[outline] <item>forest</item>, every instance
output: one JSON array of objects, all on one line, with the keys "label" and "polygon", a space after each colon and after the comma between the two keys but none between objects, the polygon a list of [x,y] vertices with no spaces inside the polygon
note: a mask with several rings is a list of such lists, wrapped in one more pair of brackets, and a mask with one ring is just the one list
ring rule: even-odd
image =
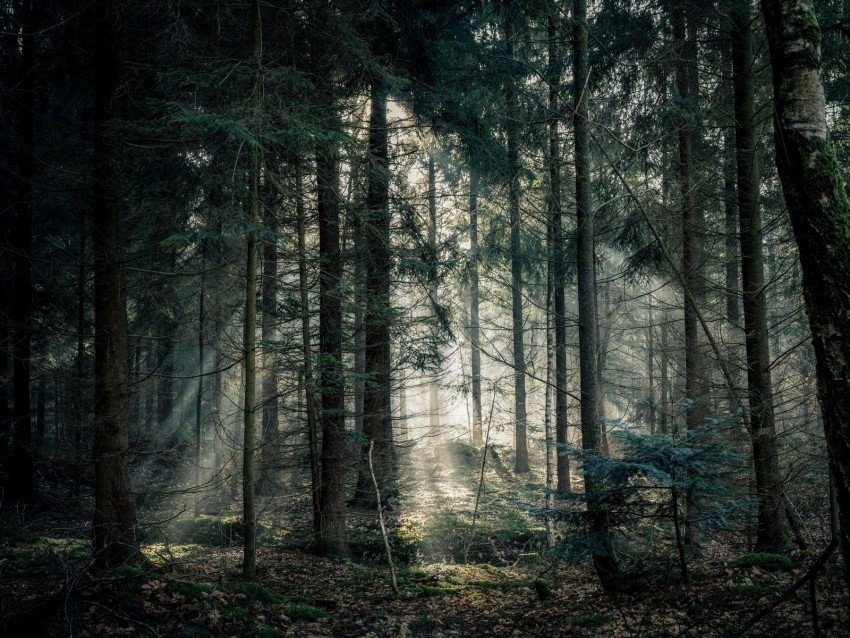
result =
[{"label": "forest", "polygon": [[842,0],[170,0],[2,0],[0,30],[0,636],[263,636],[546,636],[603,637],[850,636],[850,3]]}]

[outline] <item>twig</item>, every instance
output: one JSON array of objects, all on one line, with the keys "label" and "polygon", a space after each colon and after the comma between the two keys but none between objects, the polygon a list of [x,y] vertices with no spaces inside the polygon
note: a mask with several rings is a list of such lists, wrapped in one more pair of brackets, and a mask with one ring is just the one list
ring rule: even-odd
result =
[{"label": "twig", "polygon": [[489,441],[489,437],[494,409],[496,393],[494,388],[492,403],[488,417],[487,429],[485,436],[484,446],[482,452],[482,458],[478,488],[477,490],[472,520],[468,539],[464,549],[464,563],[468,563],[468,552],[473,540],[479,507],[481,494],[483,487]]},{"label": "twig", "polygon": [[377,508],[379,521],[385,548],[387,560],[390,571],[393,590],[397,595],[399,592],[394,565],[391,553],[391,549],[388,538],[383,516],[383,507],[381,501],[381,496],[375,474],[373,465],[372,456],[374,445],[374,441],[370,440],[368,456],[369,467],[371,476],[375,490],[377,501]]}]

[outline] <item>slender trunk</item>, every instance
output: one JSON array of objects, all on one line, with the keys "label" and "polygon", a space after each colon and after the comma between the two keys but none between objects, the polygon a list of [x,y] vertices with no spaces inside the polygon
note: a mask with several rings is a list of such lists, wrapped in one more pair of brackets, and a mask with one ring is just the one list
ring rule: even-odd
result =
[{"label": "slender trunk", "polygon": [[[560,83],[560,67],[562,55],[557,46],[557,28],[554,17],[550,15],[547,26],[548,33],[549,91],[548,99],[550,115],[549,132],[549,166],[552,248],[553,270],[553,289],[555,353],[555,437],[558,444],[567,445],[568,439],[567,351],[565,293],[566,257],[562,219],[561,189],[562,185],[560,139],[559,131],[560,119],[560,107],[558,87]],[[556,448],[557,488],[559,492],[571,492],[570,457],[560,449]]]},{"label": "slender trunk", "polygon": [[[596,326],[597,334],[598,361],[596,370],[597,380],[600,439],[600,451],[606,456],[610,455],[607,427],[604,417],[605,413],[606,391],[604,376],[607,366],[610,331],[609,321],[610,307],[610,281],[606,280],[602,288],[602,297],[603,301],[602,312],[597,314]],[[601,265],[594,265],[594,291],[598,297],[599,287],[597,283],[597,272],[604,268],[604,258]]]},{"label": "slender trunk", "polygon": [[667,311],[662,312],[661,325],[660,346],[661,354],[661,371],[660,409],[659,431],[661,435],[665,436],[670,434],[670,428],[668,420],[669,408],[669,396],[670,382],[668,370],[669,363],[668,354],[668,333],[669,329],[667,319]]},{"label": "slender trunk", "polygon": [[43,371],[39,378],[38,383],[36,406],[36,433],[39,441],[42,443],[46,432],[46,396],[45,377]]},{"label": "slender trunk", "polygon": [[278,452],[279,418],[278,373],[277,357],[274,353],[276,343],[279,337],[277,325],[279,320],[277,310],[278,283],[277,228],[277,220],[271,207],[266,207],[264,217],[264,231],[271,236],[263,245],[262,290],[262,318],[261,337],[263,350],[262,365],[262,444],[259,488],[263,494],[273,494],[277,486],[275,466]]},{"label": "slender trunk", "polygon": [[[524,346],[522,262],[520,207],[519,200],[519,176],[520,168],[519,157],[518,106],[517,89],[514,85],[514,78],[509,78],[505,87],[506,101],[506,126],[508,189],[508,201],[510,232],[513,355],[514,381],[515,448],[516,452],[515,471],[519,474],[530,470],[528,455],[527,434],[525,361]],[[516,7],[509,7],[505,20],[506,56],[508,60],[513,60],[516,34]]]},{"label": "slender trunk", "polygon": [[365,440],[355,500],[359,505],[374,507],[375,491],[372,487],[370,472],[365,463],[369,441],[374,443],[374,473],[382,498],[386,500],[396,492],[391,484],[393,469],[391,443],[392,432],[389,325],[391,316],[390,299],[390,227],[387,107],[388,87],[383,79],[372,78],[368,178],[364,232],[364,252],[366,257],[365,366],[367,382],[364,394],[364,416],[363,429]]},{"label": "slender trunk", "polygon": [[[256,347],[257,309],[257,265],[256,228],[260,222],[260,181],[261,161],[259,148],[254,147],[250,153],[248,174],[249,184],[249,227],[247,241],[244,330],[243,336],[244,378],[242,491],[243,495],[243,555],[242,578],[246,581],[253,581],[256,574],[256,518],[255,501],[256,465]],[[254,107],[257,111],[261,108],[262,82],[261,68],[262,60],[262,27],[259,0],[254,0],[251,9],[251,24],[253,55],[252,63],[255,67],[254,92]],[[255,135],[259,135],[259,130],[255,130]]]},{"label": "slender trunk", "polygon": [[469,205],[470,227],[469,231],[470,245],[470,325],[471,360],[472,407],[472,444],[480,447],[483,443],[482,411],[481,396],[481,366],[480,343],[479,304],[478,241],[478,208],[479,178],[477,172],[471,168],[469,178],[470,182]]},{"label": "slender trunk", "polygon": [[301,312],[303,361],[304,393],[305,397],[311,480],[311,496],[313,511],[313,534],[318,538],[321,531],[320,488],[319,460],[314,391],[312,339],[310,315],[310,305],[307,276],[306,228],[301,167],[300,161],[295,162],[296,195],[296,208],[298,235],[298,263]]},{"label": "slender trunk", "polygon": [[31,381],[33,317],[32,282],[32,209],[34,192],[33,183],[35,166],[34,149],[34,119],[35,27],[33,19],[34,4],[32,0],[25,0],[21,3],[20,74],[15,92],[20,108],[18,116],[18,173],[15,177],[16,199],[9,239],[14,274],[12,315],[13,401],[13,450],[9,465],[10,474],[7,495],[13,499],[30,500],[35,496],[34,468],[32,454]]},{"label": "slender trunk", "polygon": [[[695,305],[700,296],[701,286],[697,212],[694,199],[693,147],[694,137],[693,125],[686,121],[693,113],[687,113],[680,124],[678,136],[681,201],[683,270],[684,284],[691,294],[685,294],[684,311],[685,355],[685,395],[692,403],[686,414],[686,426],[689,432],[695,432],[703,425],[704,407],[704,388],[702,382],[703,371],[701,358],[698,317]],[[692,110],[697,96],[693,91],[695,54],[695,43],[689,33],[684,7],[680,3],[673,10],[673,25],[677,54],[675,69],[675,85],[684,110]],[[687,545],[697,549],[701,541],[697,526],[691,523],[693,516],[697,514],[697,503],[689,491],[686,501],[685,537]]]},{"label": "slender trunk", "polygon": [[850,588],[850,424],[850,375],[847,364],[850,359],[850,341],[845,330],[850,310],[850,221],[850,206],[834,148],[828,136],[823,85],[820,76],[820,30],[811,4],[805,0],[762,0],[773,75],[776,152],[777,166],[800,254],[804,293],[817,363],[818,387],[831,470],[834,474],[841,532],[840,546],[843,554],[846,585]]},{"label": "slender trunk", "polygon": [[756,549],[778,551],[785,543],[785,528],[783,521],[782,481],[777,450],[768,340],[767,313],[762,250],[763,238],[758,193],[760,184],[756,150],[756,129],[752,72],[753,61],[751,25],[752,13],[748,1],[747,5],[737,5],[732,11],[733,78],[735,101],[737,184],[743,290],[743,308],[745,324],[750,420],[757,497],[759,501]]},{"label": "slender trunk", "polygon": [[[206,267],[206,243],[202,241],[201,252],[198,311],[198,382],[195,403],[194,460],[194,481],[196,490],[200,490],[201,478],[201,442],[202,434],[204,378],[205,314],[205,288],[204,271]],[[200,494],[196,492],[195,499],[194,516],[200,516],[200,505],[201,501]]]},{"label": "slender trunk", "polygon": [[122,148],[110,128],[116,115],[121,72],[120,27],[122,23],[120,3],[104,0],[96,4],[95,35],[95,107],[93,196],[95,311],[95,409],[94,432],[95,510],[93,524],[93,544],[96,562],[103,566],[121,565],[139,550],[135,536],[136,514],[131,495],[128,468],[128,357],[126,291],[123,248],[123,184],[120,161]]},{"label": "slender trunk", "polygon": [[[428,170],[427,174],[428,186],[428,204],[429,220],[428,231],[429,253],[432,260],[429,278],[429,293],[431,305],[432,324],[435,330],[439,327],[438,307],[438,275],[439,261],[437,257],[437,215],[436,192],[436,172],[435,161],[436,145],[430,144],[428,152]],[[439,368],[429,380],[429,422],[431,437],[437,433],[440,425],[440,401],[439,382],[441,375]]]},{"label": "slender trunk", "polygon": [[[573,58],[576,204],[577,280],[578,286],[582,448],[590,455],[600,454],[600,413],[597,371],[596,315],[594,281],[594,234],[590,171],[590,140],[588,98],[587,94],[589,74],[588,49],[587,0],[574,0]],[[610,542],[607,513],[602,499],[604,487],[601,478],[586,470],[584,480],[592,533],[596,536],[596,548],[593,553],[593,564],[604,589],[612,589],[618,570],[618,563]]]},{"label": "slender trunk", "polygon": [[656,434],[656,415],[657,411],[655,395],[655,339],[654,334],[652,297],[650,296],[648,300],[647,314],[648,318],[647,333],[646,337],[647,341],[647,365],[648,399],[647,429],[650,435]]}]

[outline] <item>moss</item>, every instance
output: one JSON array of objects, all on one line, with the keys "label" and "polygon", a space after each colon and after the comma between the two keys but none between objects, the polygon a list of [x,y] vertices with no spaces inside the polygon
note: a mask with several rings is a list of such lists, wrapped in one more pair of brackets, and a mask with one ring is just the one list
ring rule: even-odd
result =
[{"label": "moss", "polygon": [[803,24],[801,26],[801,32],[803,36],[808,41],[815,47],[819,47],[821,40],[821,30],[814,10],[810,8],[807,12],[803,20]]},{"label": "moss", "polygon": [[281,602],[281,597],[258,583],[250,582],[236,584],[232,589],[235,593],[245,595],[249,603],[259,602],[265,604],[271,604]]},{"label": "moss", "polygon": [[427,596],[440,596],[455,593],[459,590],[457,587],[445,587],[437,586],[419,585],[419,590]]},{"label": "moss", "polygon": [[285,613],[288,617],[294,620],[316,620],[329,617],[329,614],[325,611],[304,603],[293,603],[286,608]]},{"label": "moss", "polygon": [[757,567],[769,571],[787,571],[794,568],[793,561],[788,557],[782,554],[777,554],[762,552],[758,552],[744,555],[732,561],[729,566],[738,568]]},{"label": "moss", "polygon": [[285,634],[280,630],[276,628],[267,625],[261,624],[255,627],[254,631],[254,635],[258,638],[276,638],[283,637]]},{"label": "moss", "polygon": [[554,595],[546,580],[538,578],[533,581],[533,585],[538,597],[542,601],[547,600],[553,597]]},{"label": "moss", "polygon": [[210,594],[214,589],[208,584],[190,581],[185,581],[169,580],[168,585],[169,589],[184,596],[189,599],[198,600],[203,599],[205,594]]}]

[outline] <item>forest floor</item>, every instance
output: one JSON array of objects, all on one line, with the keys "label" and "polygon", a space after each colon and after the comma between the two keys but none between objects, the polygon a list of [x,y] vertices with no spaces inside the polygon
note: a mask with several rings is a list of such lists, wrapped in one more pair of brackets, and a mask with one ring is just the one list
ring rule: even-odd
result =
[{"label": "forest floor", "polygon": [[[85,501],[75,504],[43,482],[43,502],[37,507],[0,509],[0,636],[170,636],[178,637],[259,636],[421,637],[477,636],[664,637],[738,636],[751,618],[768,607],[805,574],[818,552],[794,552],[790,561],[740,560],[747,547],[716,540],[707,540],[704,555],[689,562],[690,585],[684,587],[673,543],[660,526],[643,556],[624,554],[624,565],[634,569],[629,585],[618,594],[604,593],[588,562],[545,550],[544,525],[532,514],[539,486],[514,477],[495,456],[481,479],[479,462],[466,447],[440,449],[420,462],[406,485],[407,493],[387,516],[398,579],[398,593],[393,589],[375,512],[350,512],[351,557],[340,559],[316,557],[303,544],[308,535],[310,504],[302,494],[267,502],[263,512],[256,584],[240,582],[239,522],[232,513],[193,517],[191,511],[157,509],[145,514],[170,517],[145,527],[143,549],[149,563],[100,574],[90,567]],[[815,591],[820,637],[850,636],[839,558],[834,554],[819,574]],[[743,634],[749,636],[815,636],[809,586],[805,585]]]}]

